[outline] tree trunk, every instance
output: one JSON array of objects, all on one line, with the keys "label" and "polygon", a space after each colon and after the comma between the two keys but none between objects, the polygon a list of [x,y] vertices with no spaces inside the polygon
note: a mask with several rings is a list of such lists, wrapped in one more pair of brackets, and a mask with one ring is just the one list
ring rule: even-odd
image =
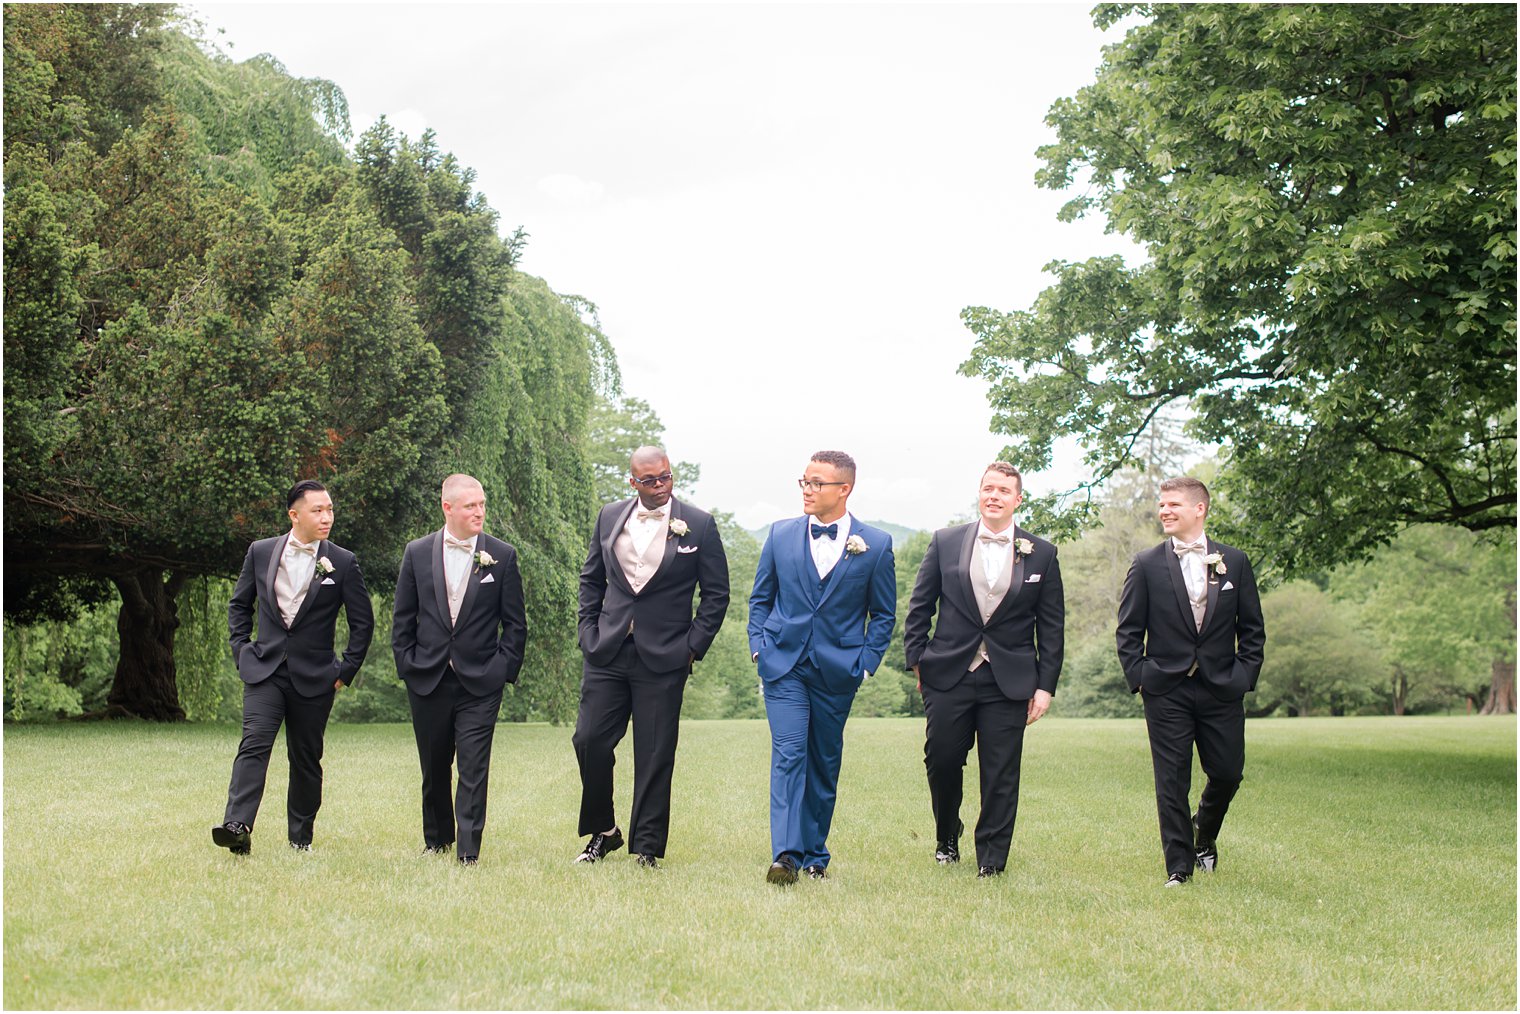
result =
[{"label": "tree trunk", "polygon": [[[1516,664],[1514,660],[1506,660],[1501,657],[1493,660],[1491,670],[1491,686],[1480,713],[1487,715],[1516,713],[1516,695],[1515,678]],[[1516,596],[1514,587],[1509,587],[1506,592],[1506,601],[1512,629],[1515,627],[1517,619]]]},{"label": "tree trunk", "polygon": [[177,571],[171,573],[166,581],[158,568],[141,568],[112,576],[121,594],[122,604],[118,619],[119,660],[104,717],[132,717],[160,721],[183,721],[186,715],[178,700],[174,651],[174,633],[179,624],[176,597],[187,576]]},{"label": "tree trunk", "polygon": [[1407,677],[1400,668],[1396,667],[1392,685],[1393,707],[1393,715],[1402,716],[1405,712],[1405,702],[1407,697],[1408,687]]}]

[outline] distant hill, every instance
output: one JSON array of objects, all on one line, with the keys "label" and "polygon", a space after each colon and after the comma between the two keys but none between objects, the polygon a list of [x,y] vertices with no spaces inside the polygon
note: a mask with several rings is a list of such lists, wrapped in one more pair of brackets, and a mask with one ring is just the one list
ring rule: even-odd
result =
[{"label": "distant hill", "polygon": [[[885,521],[862,519],[864,523],[884,530],[892,537],[894,546],[899,545],[913,535],[919,534],[921,530],[915,529]],[[749,533],[754,537],[757,543],[763,545],[769,531],[770,525],[766,525],[753,529],[748,529]]]}]

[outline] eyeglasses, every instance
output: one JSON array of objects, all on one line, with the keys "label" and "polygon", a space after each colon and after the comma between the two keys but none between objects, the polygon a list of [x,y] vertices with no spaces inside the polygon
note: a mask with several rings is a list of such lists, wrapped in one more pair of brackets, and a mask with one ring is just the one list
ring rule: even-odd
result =
[{"label": "eyeglasses", "polygon": [[632,481],[646,488],[651,488],[659,485],[671,483],[673,480],[673,474],[668,472],[659,475],[641,478],[637,477],[631,477]]},{"label": "eyeglasses", "polygon": [[806,479],[798,479],[798,487],[806,491],[816,492],[827,486],[837,486],[849,484],[843,481],[835,482],[824,482],[816,480]]}]

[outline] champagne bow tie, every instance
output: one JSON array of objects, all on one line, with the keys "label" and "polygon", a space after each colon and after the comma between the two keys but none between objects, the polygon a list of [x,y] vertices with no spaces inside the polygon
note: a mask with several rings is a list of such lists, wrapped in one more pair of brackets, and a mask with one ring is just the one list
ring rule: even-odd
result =
[{"label": "champagne bow tie", "polygon": [[832,540],[837,539],[838,529],[837,522],[827,526],[823,526],[815,524],[810,525],[811,538],[815,540],[826,535]]},{"label": "champagne bow tie", "polygon": [[651,520],[661,520],[664,516],[662,511],[658,510],[638,510],[636,513],[636,519],[640,521]]},{"label": "champagne bow tie", "polygon": [[468,552],[472,551],[472,545],[470,541],[466,540],[460,540],[450,535],[445,534],[445,543],[448,549],[462,550]]},{"label": "champagne bow tie", "polygon": [[986,543],[993,543],[1006,546],[1011,542],[1010,538],[1006,533],[998,534],[983,533],[978,536],[979,541]]},{"label": "champagne bow tie", "polygon": [[1206,547],[1204,543],[1201,542],[1188,545],[1178,545],[1174,544],[1174,551],[1177,556],[1181,558],[1190,553],[1197,553],[1201,555],[1205,552]]},{"label": "champagne bow tie", "polygon": [[314,557],[316,553],[316,544],[301,544],[296,542],[292,539],[287,544],[287,552],[291,552],[304,553]]}]

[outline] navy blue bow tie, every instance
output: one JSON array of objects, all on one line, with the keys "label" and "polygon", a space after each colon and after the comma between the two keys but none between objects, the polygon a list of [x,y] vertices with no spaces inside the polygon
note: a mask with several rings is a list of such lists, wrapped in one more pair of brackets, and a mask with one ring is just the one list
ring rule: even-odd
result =
[{"label": "navy blue bow tie", "polygon": [[838,529],[838,524],[834,523],[827,526],[823,526],[816,524],[810,525],[811,538],[815,540],[826,535],[832,540],[837,539]]}]

